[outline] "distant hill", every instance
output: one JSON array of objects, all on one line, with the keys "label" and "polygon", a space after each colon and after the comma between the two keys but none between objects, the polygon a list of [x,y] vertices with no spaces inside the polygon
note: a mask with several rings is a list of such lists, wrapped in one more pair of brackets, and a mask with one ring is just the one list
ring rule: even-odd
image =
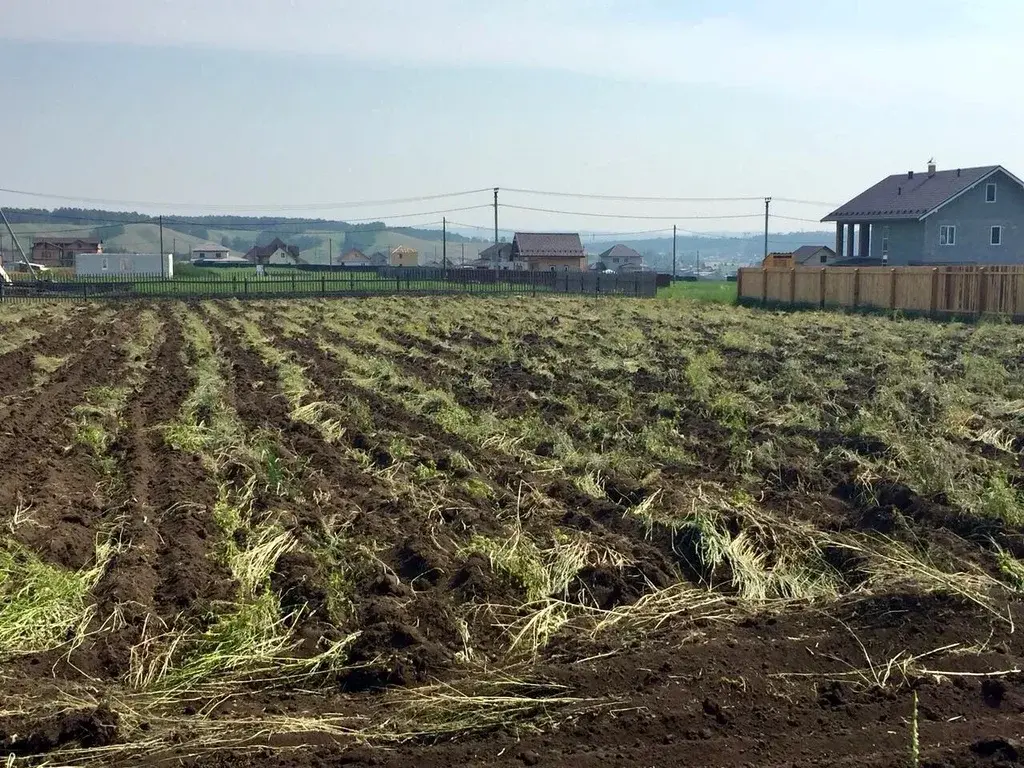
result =
[{"label": "distant hill", "polygon": [[[388,226],[382,222],[351,224],[343,221],[270,217],[217,216],[164,216],[163,221],[163,248],[184,258],[196,244],[208,242],[223,244],[237,254],[243,253],[255,244],[263,245],[278,237],[299,247],[303,258],[312,263],[326,263],[331,253],[335,256],[354,246],[367,253],[403,245],[419,250],[422,263],[442,258],[442,233],[438,230]],[[52,210],[40,209],[4,209],[24,248],[29,249],[33,241],[47,237],[95,236],[102,239],[107,252],[158,252],[160,245],[160,230],[158,217],[138,213],[95,209],[60,208]],[[464,247],[466,261],[473,259],[490,242],[451,232],[448,236],[449,258],[461,259]],[[12,247],[5,235],[4,248],[9,251]]]},{"label": "distant hill", "polygon": [[[353,246],[368,254],[403,245],[418,250],[421,264],[440,263],[442,256],[442,234],[440,230],[389,226],[382,222],[352,224],[337,220],[213,215],[209,216],[163,217],[163,248],[185,259],[194,245],[211,241],[223,245],[240,255],[256,244],[263,245],[278,237],[299,247],[303,259],[311,263],[326,263],[331,253],[336,257]],[[138,213],[94,209],[61,208],[57,209],[4,209],[27,250],[34,240],[49,236],[97,236],[104,241],[105,250],[112,252],[158,252],[160,239],[158,217]],[[748,233],[736,235],[680,235],[677,240],[677,269],[683,271],[696,265],[699,251],[701,266],[718,265],[723,273],[745,264],[760,263],[764,247],[763,235]],[[620,242],[642,253],[648,264],[661,271],[672,270],[672,239],[668,237],[648,239],[617,239],[607,235],[583,235],[584,247],[591,258]],[[492,241],[451,230],[448,234],[448,256],[451,264],[470,263]],[[834,233],[822,232],[770,233],[769,251],[790,251],[802,245],[833,245]],[[12,251],[5,233],[0,231],[6,251]]]}]

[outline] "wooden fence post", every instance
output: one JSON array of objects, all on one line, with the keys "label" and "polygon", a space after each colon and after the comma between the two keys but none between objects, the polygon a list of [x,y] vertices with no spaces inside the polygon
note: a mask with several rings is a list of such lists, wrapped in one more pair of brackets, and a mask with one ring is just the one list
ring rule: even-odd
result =
[{"label": "wooden fence post", "polygon": [[326,280],[324,275],[322,273],[321,278],[321,293],[322,295],[326,295]]},{"label": "wooden fence post", "polygon": [[826,299],[826,290],[827,268],[823,266],[820,270],[819,299],[819,306],[821,309],[825,309]]},{"label": "wooden fence post", "polygon": [[890,298],[889,302],[890,310],[895,311],[896,307],[896,286],[897,272],[896,268],[890,268]]},{"label": "wooden fence post", "polygon": [[930,317],[937,317],[938,309],[939,269],[937,268],[933,268],[931,278]]},{"label": "wooden fence post", "polygon": [[859,268],[854,268],[853,273],[852,307],[857,308],[859,304],[860,284],[860,272]]},{"label": "wooden fence post", "polygon": [[987,282],[987,272],[985,267],[979,267],[977,272],[978,288],[978,296],[977,313],[979,317],[987,310],[988,297]]},{"label": "wooden fence post", "polygon": [[737,297],[740,301],[744,298],[743,294],[742,285],[742,278],[744,270],[742,267],[737,270]]},{"label": "wooden fence post", "polygon": [[762,268],[762,305],[767,305],[768,297],[768,268]]}]

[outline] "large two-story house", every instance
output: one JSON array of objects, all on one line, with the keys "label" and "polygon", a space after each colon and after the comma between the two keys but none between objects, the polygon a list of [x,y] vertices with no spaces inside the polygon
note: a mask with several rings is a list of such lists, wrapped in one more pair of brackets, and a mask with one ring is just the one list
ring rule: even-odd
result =
[{"label": "large two-story house", "polygon": [[840,259],[896,265],[1011,264],[1024,262],[1024,182],[999,165],[938,171],[932,162],[924,173],[909,172],[887,177],[825,217],[822,222],[836,222],[836,252]]}]

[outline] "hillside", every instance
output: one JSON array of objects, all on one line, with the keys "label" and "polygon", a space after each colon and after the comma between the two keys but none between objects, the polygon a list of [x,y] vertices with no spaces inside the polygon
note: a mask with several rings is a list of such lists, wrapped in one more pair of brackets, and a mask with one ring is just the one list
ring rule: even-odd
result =
[{"label": "hillside", "polygon": [[[265,244],[278,237],[299,247],[303,258],[312,263],[327,263],[331,251],[336,256],[354,246],[368,253],[404,245],[416,249],[427,262],[441,258],[442,236],[441,230],[386,226],[383,222],[352,224],[343,221],[237,216],[205,216],[185,217],[164,216],[163,241],[165,250],[185,258],[195,244],[210,242],[226,245],[235,253],[243,253],[255,244]],[[98,236],[103,239],[106,250],[114,252],[154,252],[159,250],[160,230],[157,217],[133,212],[65,208],[52,210],[36,209],[7,209],[7,214],[24,248],[29,249],[35,240],[46,237]],[[464,244],[467,260],[474,257],[490,242],[451,232],[448,236],[449,245],[461,257]],[[9,251],[11,243],[7,242],[4,247]]]}]

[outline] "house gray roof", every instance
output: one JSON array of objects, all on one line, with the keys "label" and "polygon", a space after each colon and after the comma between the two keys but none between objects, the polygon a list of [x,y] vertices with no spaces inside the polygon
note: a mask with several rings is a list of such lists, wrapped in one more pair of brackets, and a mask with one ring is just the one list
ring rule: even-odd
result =
[{"label": "house gray roof", "polygon": [[516,233],[513,242],[514,252],[521,258],[584,258],[584,251],[580,237],[577,233]]},{"label": "house gray roof", "polygon": [[996,172],[1001,171],[1017,182],[1022,183],[998,165],[920,173],[911,172],[889,176],[823,218],[822,222],[867,222],[898,219],[922,219],[950,200],[980,183]]},{"label": "house gray roof", "polygon": [[99,238],[93,237],[78,238],[70,237],[44,237],[37,238],[33,243],[33,247],[40,246],[44,247],[48,246],[59,247],[79,245],[98,246],[103,242]]},{"label": "house gray roof", "polygon": [[818,255],[823,250],[827,251],[829,258],[834,258],[836,255],[834,251],[827,246],[805,245],[797,248],[792,255],[794,263],[804,263]]},{"label": "house gray roof", "polygon": [[228,247],[218,244],[208,242],[195,245],[191,250],[193,251],[210,252],[229,252],[230,250]]},{"label": "house gray roof", "polygon": [[292,246],[287,244],[279,238],[276,238],[265,246],[254,245],[246,254],[246,258],[253,260],[265,259],[271,256],[279,250],[283,250],[297,260],[299,259],[300,251],[297,246]]},{"label": "house gray roof", "polygon": [[512,251],[512,243],[504,242],[494,244],[479,252],[478,259],[488,260],[492,261],[497,260],[510,260]]},{"label": "house gray roof", "polygon": [[603,261],[607,259],[618,258],[628,262],[633,261],[638,262],[643,260],[642,255],[634,249],[622,244],[618,244],[603,252],[598,256],[598,260]]}]

